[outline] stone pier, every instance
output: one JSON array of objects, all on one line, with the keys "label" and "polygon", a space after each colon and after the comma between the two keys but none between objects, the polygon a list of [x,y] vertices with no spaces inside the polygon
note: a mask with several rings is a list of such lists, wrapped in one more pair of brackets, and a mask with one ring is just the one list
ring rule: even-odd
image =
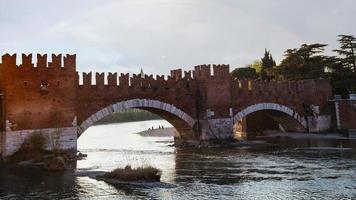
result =
[{"label": "stone pier", "polygon": [[[235,80],[230,75],[230,66],[225,64],[215,65],[196,65],[193,70],[185,71],[178,69],[172,70],[169,76],[159,75],[127,74],[114,72],[106,73],[94,73],[90,72],[78,73],[76,67],[76,55],[37,55],[35,60],[31,54],[21,54],[21,63],[17,63],[17,55],[6,54],[1,57],[0,68],[0,88],[1,98],[0,105],[1,157],[9,156],[18,150],[22,144],[31,134],[38,133],[43,134],[49,141],[47,148],[51,149],[55,140],[56,148],[65,149],[76,149],[76,141],[87,129],[105,116],[131,108],[143,109],[158,115],[172,124],[180,134],[175,141],[199,143],[203,141],[218,140],[224,140],[233,138],[244,139],[248,130],[260,130],[281,127],[287,130],[296,131],[306,131],[305,105],[323,108],[327,107],[327,100],[331,95],[331,88],[330,81],[322,79],[314,80],[276,82],[272,81],[244,80]],[[325,128],[324,123],[320,123],[316,129]],[[271,126],[260,126],[266,122]],[[91,83],[94,78],[96,83]]]}]

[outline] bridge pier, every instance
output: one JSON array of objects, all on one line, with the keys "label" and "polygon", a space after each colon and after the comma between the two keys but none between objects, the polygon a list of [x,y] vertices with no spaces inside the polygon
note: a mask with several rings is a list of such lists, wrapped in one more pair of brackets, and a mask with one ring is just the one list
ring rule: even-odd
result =
[{"label": "bridge pier", "polygon": [[[0,68],[0,130],[2,134],[0,141],[2,157],[8,156],[15,152],[29,136],[35,133],[39,133],[50,139],[47,149],[54,148],[50,143],[56,143],[57,148],[64,149],[76,149],[77,134],[79,135],[102,118],[113,113],[132,108],[146,109],[159,115],[171,123],[180,133],[180,138],[176,138],[176,142],[200,142],[214,140],[224,140],[233,138],[246,139],[246,115],[261,111],[270,110],[282,113],[292,120],[285,120],[274,114],[274,120],[285,125],[306,127],[307,123],[305,117],[304,105],[313,105],[323,108],[327,107],[327,99],[331,94],[331,88],[330,81],[321,79],[316,80],[288,81],[283,82],[251,80],[235,80],[230,74],[229,65],[197,65],[191,71],[172,70],[169,77],[137,74],[130,75],[126,74],[110,73],[106,76],[102,73],[95,73],[95,84],[92,84],[92,72],[84,73],[81,78],[76,69],[76,55],[51,55],[51,61],[47,62],[47,55],[37,54],[37,62],[32,62],[32,55],[21,54],[22,62],[18,64],[16,55],[5,54],[1,57]],[[316,130],[323,128],[322,123],[318,125]],[[240,125],[234,126],[239,120],[243,120]],[[292,121],[297,124],[288,123]]]},{"label": "bridge pier", "polygon": [[[218,119],[210,119],[200,120],[196,123],[194,131],[196,136],[194,137],[178,137],[174,138],[175,144],[175,145],[180,146],[186,146],[184,145],[197,147],[199,146],[203,143],[208,143],[211,141],[221,141],[233,139],[233,119],[229,118],[220,118]],[[186,135],[184,133],[180,135]]]},{"label": "bridge pier", "polygon": [[8,130],[2,133],[3,137],[2,138],[2,143],[1,154],[2,158],[6,158],[6,157],[10,156],[20,149],[23,144],[34,134],[38,134],[43,135],[46,141],[45,149],[50,150],[68,150],[73,151],[75,154],[77,150],[77,127],[64,127],[62,128],[48,128],[42,129],[24,130],[14,131]]},{"label": "bridge pier", "polygon": [[199,120],[201,133],[200,136],[200,140],[204,141],[213,140],[224,140],[233,138],[233,119],[229,118],[220,118],[216,119],[213,119]]}]

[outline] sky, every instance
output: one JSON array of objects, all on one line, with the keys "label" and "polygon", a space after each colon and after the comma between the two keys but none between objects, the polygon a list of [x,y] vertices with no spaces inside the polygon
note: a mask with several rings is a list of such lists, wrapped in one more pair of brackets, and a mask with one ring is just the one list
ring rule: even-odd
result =
[{"label": "sky", "polygon": [[302,43],[323,43],[330,44],[325,51],[331,55],[331,50],[338,47],[337,34],[351,34],[356,35],[356,0],[350,0],[170,0],[31,0],[0,0],[0,53],[48,53],[77,54],[77,71],[81,71],[132,73],[138,73],[142,67],[146,74],[168,74],[171,69],[181,68],[187,71],[200,64],[230,64],[230,70],[244,66],[263,56],[265,48],[270,50],[276,61],[280,62],[286,49],[299,47]]}]

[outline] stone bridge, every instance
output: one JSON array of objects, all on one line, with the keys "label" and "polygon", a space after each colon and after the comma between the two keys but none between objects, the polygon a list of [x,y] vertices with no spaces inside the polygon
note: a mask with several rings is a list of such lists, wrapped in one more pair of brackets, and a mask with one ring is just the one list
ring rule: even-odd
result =
[{"label": "stone bridge", "polygon": [[[327,109],[327,99],[331,94],[330,81],[325,79],[283,82],[248,80],[234,80],[229,74],[229,65],[205,65],[195,66],[193,71],[172,70],[170,76],[137,75],[110,73],[97,73],[93,76],[92,72],[80,74],[76,71],[76,55],[52,55],[49,63],[46,55],[37,55],[36,61],[32,61],[32,55],[22,54],[22,62],[18,65],[16,55],[4,54],[0,66],[0,81],[1,99],[0,126],[1,130],[0,151],[1,155],[5,157],[14,153],[29,136],[34,133],[44,134],[51,142],[47,148],[76,149],[77,138],[87,129],[105,116],[131,108],[138,108],[157,114],[172,124],[179,131],[179,136],[174,140],[178,142],[190,142],[236,138],[242,139],[246,132],[255,132],[267,130],[283,129],[287,131],[305,131],[312,128],[305,113],[306,107],[313,105],[323,112]],[[314,119],[318,123],[319,118],[315,114]],[[54,148],[53,143],[59,145]]]}]

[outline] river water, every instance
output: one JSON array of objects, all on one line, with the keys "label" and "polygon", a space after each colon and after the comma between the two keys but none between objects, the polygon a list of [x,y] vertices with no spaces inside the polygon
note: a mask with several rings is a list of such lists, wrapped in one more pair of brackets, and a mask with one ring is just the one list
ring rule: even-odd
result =
[{"label": "river water", "polygon": [[[177,149],[171,146],[173,138],[167,137],[143,137],[134,133],[145,130],[150,127],[162,125],[166,127],[170,126],[166,121],[160,120],[94,126],[87,130],[78,140],[78,150],[89,155],[86,160],[78,161],[77,165],[78,169],[75,173],[53,173],[28,170],[0,170],[0,199],[185,199],[294,199],[356,199],[356,140],[295,140],[281,139],[268,141],[281,145],[272,147],[213,149]],[[162,184],[148,184],[141,187],[116,187],[89,177],[101,171],[106,171],[128,164],[134,166],[151,165],[162,170]],[[342,147],[347,149],[322,149],[313,147]]]}]

